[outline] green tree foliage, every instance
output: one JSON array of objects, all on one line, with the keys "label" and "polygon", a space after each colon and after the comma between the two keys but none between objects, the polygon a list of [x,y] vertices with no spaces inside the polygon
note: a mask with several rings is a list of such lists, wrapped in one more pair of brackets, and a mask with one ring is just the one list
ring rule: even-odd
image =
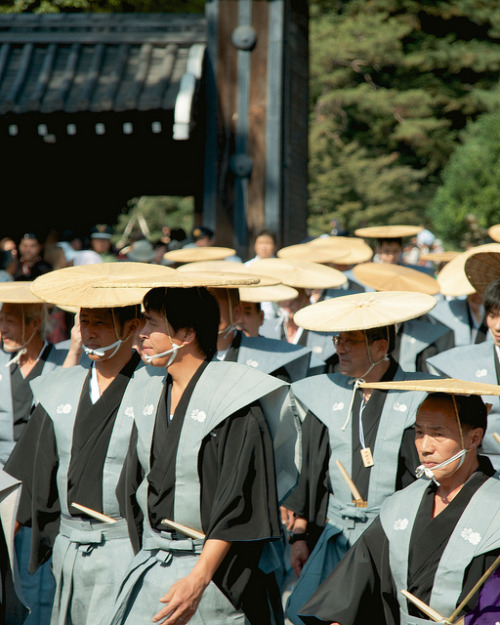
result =
[{"label": "green tree foliage", "polygon": [[[114,226],[115,234],[113,240],[114,244],[123,239],[124,233],[131,223],[132,227],[125,238],[124,244],[138,235],[146,235],[152,243],[159,240],[164,226],[184,229],[188,237],[193,226],[194,204],[194,199],[190,197],[162,196],[142,196],[131,200],[118,218],[118,223]],[[141,227],[141,223],[146,223],[146,233]]]},{"label": "green tree foliage", "polygon": [[168,12],[204,13],[205,0],[0,0],[0,13],[17,13],[21,12],[44,13],[71,12]]},{"label": "green tree foliage", "polygon": [[311,53],[310,182],[310,230],[324,230],[331,218],[339,219],[343,226],[351,230],[364,223],[430,223],[426,209],[441,182],[441,174],[459,142],[459,133],[481,114],[499,108],[498,78],[500,67],[500,5],[492,0],[454,0],[445,2],[402,0],[350,0],[346,1],[312,0],[310,31]]},{"label": "green tree foliage", "polygon": [[484,115],[465,129],[461,137],[462,141],[453,154],[443,172],[443,184],[439,189],[429,207],[428,213],[432,219],[436,233],[455,247],[465,247],[470,244],[480,244],[488,242],[487,227],[500,222],[500,111]]}]

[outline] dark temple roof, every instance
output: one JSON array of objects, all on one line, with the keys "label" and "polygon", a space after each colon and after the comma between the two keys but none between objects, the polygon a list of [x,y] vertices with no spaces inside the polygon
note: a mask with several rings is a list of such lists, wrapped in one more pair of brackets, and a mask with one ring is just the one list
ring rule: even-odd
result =
[{"label": "dark temple roof", "polygon": [[0,15],[0,116],[34,113],[47,114],[61,112],[69,114],[85,112],[90,113],[173,110],[178,106],[181,125],[190,114],[190,106],[202,74],[206,37],[205,17],[201,15],[169,14],[60,13],[56,14],[16,14]]}]

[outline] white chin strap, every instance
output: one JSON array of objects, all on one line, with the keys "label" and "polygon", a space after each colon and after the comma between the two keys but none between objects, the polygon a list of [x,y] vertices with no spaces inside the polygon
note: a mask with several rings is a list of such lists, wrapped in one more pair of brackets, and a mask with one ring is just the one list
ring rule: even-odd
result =
[{"label": "white chin strap", "polygon": [[171,355],[168,361],[165,366],[166,369],[171,365],[175,358],[177,354],[178,350],[185,346],[185,344],[178,345],[176,344],[172,344],[172,348],[166,351],[157,354],[151,355],[145,355],[144,357],[147,362],[147,364],[151,364],[153,360]]},{"label": "white chin strap", "polygon": [[465,459],[465,456],[468,450],[463,449],[447,460],[442,462],[431,469],[426,467],[423,465],[418,466],[415,471],[416,477],[420,478],[425,475],[426,478],[433,481],[437,485],[435,486],[440,486],[440,484],[436,479],[434,475],[434,471],[460,459],[459,463],[455,470],[455,472],[461,467]]},{"label": "white chin strap", "polygon": [[[112,358],[117,352],[124,340],[118,338],[118,340],[111,344],[107,346],[94,349],[88,347],[83,345],[84,352],[88,355],[94,355],[100,357],[104,357],[109,350],[113,349],[112,353],[108,355],[108,358]],[[128,336],[125,340],[128,340]]]},{"label": "white chin strap", "polygon": [[229,324],[226,328],[218,332],[218,336],[223,336],[221,337],[225,338],[237,330],[238,330],[238,326],[234,324]]}]

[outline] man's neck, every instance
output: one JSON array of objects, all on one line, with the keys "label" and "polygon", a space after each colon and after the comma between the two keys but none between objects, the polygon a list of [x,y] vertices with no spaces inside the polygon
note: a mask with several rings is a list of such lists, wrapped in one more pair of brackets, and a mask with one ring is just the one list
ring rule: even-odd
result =
[{"label": "man's neck", "polygon": [[227,334],[224,333],[224,330],[222,330],[222,333],[218,335],[217,342],[217,351],[224,351],[228,349],[233,341],[235,336],[236,331],[232,331]]},{"label": "man's neck", "polygon": [[451,503],[474,472],[478,469],[479,465],[478,459],[475,452],[469,452],[475,454],[469,457],[466,455],[465,460],[461,467],[454,473],[445,479],[439,479],[440,484],[436,489],[433,515],[436,516],[438,514]]}]

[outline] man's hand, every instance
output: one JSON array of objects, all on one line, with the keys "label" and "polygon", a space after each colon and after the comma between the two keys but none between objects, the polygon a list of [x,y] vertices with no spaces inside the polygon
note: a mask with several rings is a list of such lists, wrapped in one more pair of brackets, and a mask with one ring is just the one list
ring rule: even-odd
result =
[{"label": "man's hand", "polygon": [[291,565],[297,576],[300,576],[302,570],[310,554],[307,544],[306,540],[301,540],[292,544],[291,549],[291,556],[290,561]]},{"label": "man's hand", "polygon": [[205,590],[217,569],[229,550],[232,543],[215,539],[208,539],[205,543],[199,558],[192,570],[187,576],[174,583],[168,592],[159,601],[168,604],[153,617],[153,622],[165,625],[182,625],[188,622],[196,611]]},{"label": "man's hand", "polygon": [[165,625],[175,625],[187,623],[196,611],[207,584],[198,577],[192,573],[184,578],[173,584],[168,593],[159,600],[167,605],[157,614],[153,618],[154,623],[162,622]]}]

